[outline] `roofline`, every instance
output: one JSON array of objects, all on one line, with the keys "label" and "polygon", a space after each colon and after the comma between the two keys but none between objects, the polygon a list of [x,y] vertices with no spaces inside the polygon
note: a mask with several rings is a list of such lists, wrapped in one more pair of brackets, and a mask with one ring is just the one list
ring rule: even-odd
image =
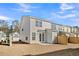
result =
[{"label": "roofline", "polygon": [[23,17],[27,17],[34,18],[38,20],[46,22],[57,25],[69,27],[73,28],[73,26],[66,25],[62,24],[58,24],[47,20],[46,19],[38,18],[34,16],[26,15],[28,16],[21,16]]}]

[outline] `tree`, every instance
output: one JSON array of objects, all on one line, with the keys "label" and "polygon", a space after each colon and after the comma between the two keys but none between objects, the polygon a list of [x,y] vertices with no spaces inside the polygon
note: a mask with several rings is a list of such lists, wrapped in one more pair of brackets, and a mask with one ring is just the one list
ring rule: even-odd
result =
[{"label": "tree", "polygon": [[6,33],[8,30],[8,25],[7,21],[1,20],[0,21],[0,31],[2,31]]},{"label": "tree", "polygon": [[15,21],[12,21],[13,32],[19,32],[19,21],[17,20],[13,20]]}]

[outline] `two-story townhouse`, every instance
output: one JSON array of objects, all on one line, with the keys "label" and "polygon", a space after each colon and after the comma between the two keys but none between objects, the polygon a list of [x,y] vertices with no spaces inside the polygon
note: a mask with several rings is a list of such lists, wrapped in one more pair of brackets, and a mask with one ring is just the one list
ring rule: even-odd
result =
[{"label": "two-story townhouse", "polygon": [[[60,24],[52,23],[48,21],[41,19],[35,18],[37,17],[27,16],[23,16],[21,20],[20,27],[20,40],[24,42],[31,43],[56,43],[56,38],[58,34],[61,30],[63,32],[68,36],[75,36],[77,30],[77,29],[71,26],[62,25]],[[74,32],[75,34],[73,34]],[[72,34],[74,35],[71,35]]]},{"label": "two-story townhouse", "polygon": [[28,16],[23,16],[21,22],[20,36],[20,40],[24,42],[31,43],[38,43],[43,42],[46,43],[44,42],[50,43],[54,43],[52,41],[55,41],[51,39],[53,38],[54,39],[52,36],[53,34],[53,36],[57,34],[53,33],[52,32],[52,26],[51,22],[44,20],[39,19],[34,17]]}]

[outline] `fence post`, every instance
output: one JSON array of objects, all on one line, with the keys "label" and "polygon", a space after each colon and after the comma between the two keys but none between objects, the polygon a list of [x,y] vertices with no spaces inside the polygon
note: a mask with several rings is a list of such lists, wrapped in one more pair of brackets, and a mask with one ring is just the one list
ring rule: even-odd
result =
[{"label": "fence post", "polygon": [[12,46],[12,35],[9,35],[9,46]]}]

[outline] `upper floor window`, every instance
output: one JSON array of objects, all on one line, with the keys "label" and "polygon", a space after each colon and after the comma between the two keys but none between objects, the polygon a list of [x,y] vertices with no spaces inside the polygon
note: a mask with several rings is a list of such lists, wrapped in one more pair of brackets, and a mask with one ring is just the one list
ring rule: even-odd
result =
[{"label": "upper floor window", "polygon": [[37,19],[36,24],[37,27],[42,27],[42,21],[38,21]]}]

